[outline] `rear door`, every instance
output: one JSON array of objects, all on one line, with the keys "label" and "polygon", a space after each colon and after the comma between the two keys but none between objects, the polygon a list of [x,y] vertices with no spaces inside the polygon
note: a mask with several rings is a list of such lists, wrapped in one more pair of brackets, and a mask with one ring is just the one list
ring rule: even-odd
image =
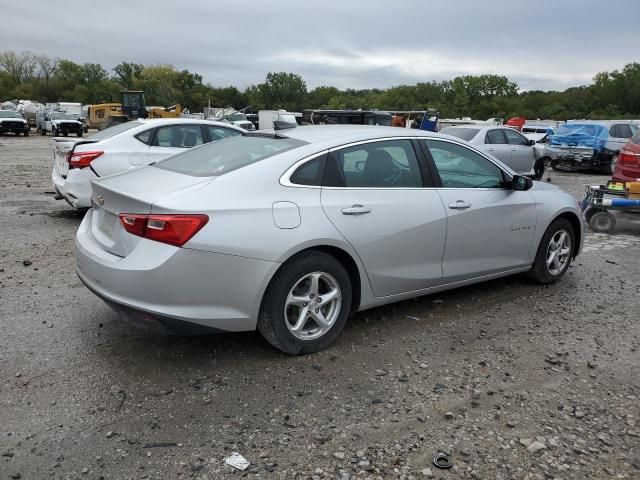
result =
[{"label": "rear door", "polygon": [[440,283],[442,276],[441,264],[446,232],[446,213],[436,190],[432,185],[428,174],[418,161],[417,143],[409,139],[390,139],[364,142],[331,150],[325,171],[321,196],[321,201],[324,211],[332,223],[357,252],[365,267],[374,293],[377,298],[426,288]]},{"label": "rear door", "polygon": [[446,210],[448,221],[445,251],[442,264],[444,281],[448,283],[509,270],[527,265],[536,225],[536,209],[533,196],[528,191],[512,191],[506,182],[508,178],[501,169],[487,158],[465,146],[452,142],[439,139],[422,140],[428,150],[433,167],[439,178],[435,180],[441,186],[438,190]]},{"label": "rear door", "polygon": [[530,146],[528,139],[515,130],[509,129],[503,129],[512,152],[510,167],[518,173],[525,174],[532,171],[535,160],[535,154],[533,146]]},{"label": "rear door", "polygon": [[150,147],[148,157],[148,163],[155,162],[181,151],[186,148],[191,148],[205,143],[205,139],[203,130],[199,124],[178,124],[174,125],[165,125],[157,128]]},{"label": "rear door", "polygon": [[487,131],[485,138],[485,143],[484,150],[499,160],[507,165],[511,165],[512,152],[505,135],[503,129],[492,129]]}]

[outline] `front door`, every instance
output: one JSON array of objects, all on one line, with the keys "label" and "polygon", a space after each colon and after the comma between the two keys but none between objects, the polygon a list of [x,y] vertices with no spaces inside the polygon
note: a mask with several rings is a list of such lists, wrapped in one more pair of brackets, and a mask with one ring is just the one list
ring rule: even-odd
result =
[{"label": "front door", "polygon": [[429,139],[424,141],[431,155],[442,184],[438,190],[447,213],[448,221],[446,244],[442,263],[444,282],[451,282],[513,269],[527,265],[536,225],[536,209],[533,197],[528,191],[513,191],[508,186],[505,174],[497,165],[478,153],[462,145],[442,140]]},{"label": "front door", "polygon": [[321,194],[321,200],[324,211],[333,224],[352,246],[364,264],[374,295],[381,297],[423,289],[440,283],[442,276],[441,262],[446,236],[446,213],[436,189],[430,187],[428,178],[419,165],[412,141],[408,139],[369,142],[334,150],[329,156]]},{"label": "front door", "polygon": [[511,166],[512,151],[505,135],[503,129],[496,129],[488,130],[485,136],[485,143],[484,150],[505,164]]},{"label": "front door", "polygon": [[533,146],[529,145],[528,139],[518,132],[511,129],[504,129],[510,147],[512,152],[512,157],[510,166],[517,172],[522,174],[526,174],[532,171],[535,160],[535,154]]}]

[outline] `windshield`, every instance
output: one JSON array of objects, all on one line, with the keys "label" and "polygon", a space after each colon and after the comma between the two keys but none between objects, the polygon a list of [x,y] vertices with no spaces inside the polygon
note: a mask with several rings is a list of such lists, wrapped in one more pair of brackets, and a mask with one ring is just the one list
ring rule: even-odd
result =
[{"label": "windshield", "polygon": [[21,115],[16,112],[10,111],[0,111],[0,118],[22,118]]},{"label": "windshield", "polygon": [[441,133],[457,137],[462,139],[466,141],[469,141],[475,137],[480,130],[473,128],[451,127],[447,127],[439,132]]},{"label": "windshield", "polygon": [[54,120],[59,120],[63,119],[70,120],[75,120],[75,117],[72,116],[65,113],[61,113],[57,112],[51,114],[51,119]]},{"label": "windshield", "polygon": [[297,148],[306,144],[306,142],[286,137],[277,137],[273,135],[246,135],[231,137],[180,153],[157,163],[155,166],[159,168],[193,176],[218,176],[268,158],[276,154]]},{"label": "windshield", "polygon": [[114,136],[143,124],[142,122],[131,121],[133,122],[128,122],[119,124],[98,132],[91,136],[86,139],[90,140],[95,140],[93,141],[103,140]]}]

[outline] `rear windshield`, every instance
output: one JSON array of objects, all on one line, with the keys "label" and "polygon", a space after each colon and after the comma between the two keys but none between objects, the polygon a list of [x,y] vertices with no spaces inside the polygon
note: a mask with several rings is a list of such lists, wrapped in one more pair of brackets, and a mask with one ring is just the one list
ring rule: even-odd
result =
[{"label": "rear windshield", "polygon": [[170,157],[155,164],[156,167],[193,176],[218,176],[270,157],[283,152],[294,149],[306,144],[306,142],[286,137],[277,137],[273,135],[245,134],[244,135],[231,137],[195,148],[186,151]]},{"label": "rear windshield", "polygon": [[131,122],[122,123],[98,132],[91,136],[86,139],[90,140],[103,140],[114,136],[143,124],[142,122],[131,121]]},{"label": "rear windshield", "polygon": [[448,127],[440,131],[441,133],[457,137],[467,141],[469,141],[475,137],[479,131],[478,129],[470,128],[452,127]]}]

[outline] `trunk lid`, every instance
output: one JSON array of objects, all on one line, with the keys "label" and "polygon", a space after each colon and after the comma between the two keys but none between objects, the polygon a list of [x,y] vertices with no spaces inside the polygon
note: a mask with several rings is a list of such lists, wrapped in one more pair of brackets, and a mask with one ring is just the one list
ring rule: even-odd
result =
[{"label": "trunk lid", "polygon": [[175,195],[180,195],[189,191],[201,188],[213,181],[216,177],[195,177],[148,166],[135,170],[107,177],[92,180],[92,197],[93,211],[90,231],[95,240],[107,251],[115,255],[124,257],[132,251],[141,239],[126,232],[119,219],[119,214],[126,213],[146,214],[150,213],[154,202]]}]

